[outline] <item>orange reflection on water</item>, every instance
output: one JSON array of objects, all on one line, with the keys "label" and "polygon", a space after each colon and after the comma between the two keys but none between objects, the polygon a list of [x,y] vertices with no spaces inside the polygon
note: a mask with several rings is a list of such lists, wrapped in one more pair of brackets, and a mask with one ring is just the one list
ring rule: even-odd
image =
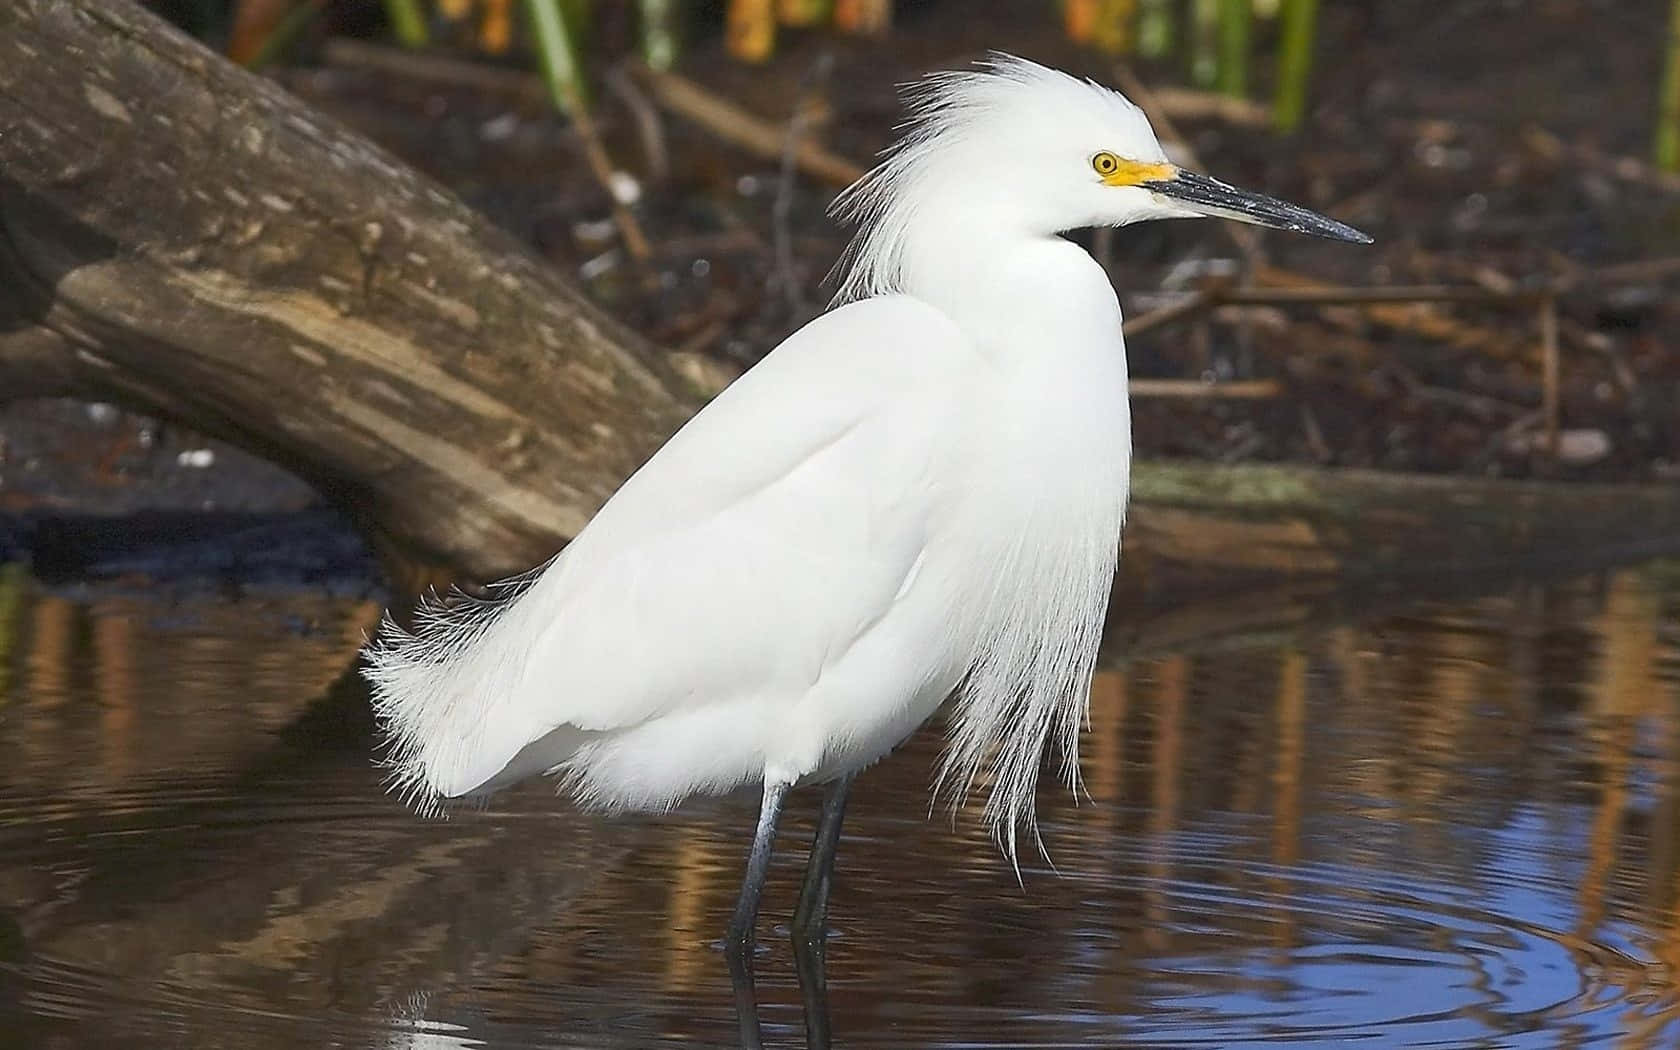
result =
[{"label": "orange reflection on water", "polygon": [[[925,817],[939,721],[859,780],[840,855],[830,959],[836,1028],[847,1045],[1172,1042],[1175,1033],[1261,1043],[1296,1024],[1316,1035],[1400,1046],[1427,1014],[1441,1046],[1533,1024],[1540,1046],[1614,1033],[1619,1046],[1671,1047],[1680,1036],[1675,974],[1680,971],[1679,572],[1656,566],[1472,599],[1423,602],[1314,626],[1295,613],[1270,633],[1196,635],[1197,609],[1175,608],[1169,650],[1136,645],[1096,676],[1084,749],[1085,806],[1047,781],[1039,806],[1059,876],[1028,856],[1020,885],[989,844],[971,805],[955,824]],[[699,801],[670,816],[609,820],[571,812],[540,782],[445,822],[418,821],[382,793],[361,737],[309,752],[285,743],[290,730],[349,698],[339,678],[378,613],[377,604],[312,594],[183,598],[164,605],[131,595],[76,601],[17,581],[0,575],[0,920],[15,923],[33,956],[121,979],[122,987],[30,990],[18,1000],[110,996],[88,1009],[108,1022],[153,1008],[187,1017],[185,1046],[214,1045],[208,1003],[248,1010],[250,1047],[358,1040],[333,1026],[388,1016],[392,1002],[425,1001],[428,1015],[519,1043],[579,1031],[612,1046],[726,1039],[731,1021],[718,940],[737,886],[755,800]],[[787,948],[768,931],[789,918],[816,799],[796,796],[766,898],[760,992],[772,1017],[797,1009]],[[10,1016],[0,967],[0,1024]],[[300,1033],[278,1017],[314,1019]]]}]

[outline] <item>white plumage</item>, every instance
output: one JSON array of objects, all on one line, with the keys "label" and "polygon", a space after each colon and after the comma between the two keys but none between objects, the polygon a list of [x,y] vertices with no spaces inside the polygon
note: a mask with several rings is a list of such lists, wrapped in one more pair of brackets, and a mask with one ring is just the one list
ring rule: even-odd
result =
[{"label": "white plumage", "polygon": [[859,224],[837,308],[795,333],[693,419],[624,485],[565,551],[498,601],[428,607],[411,634],[387,623],[369,652],[371,682],[397,785],[424,809],[547,770],[580,802],[609,809],[669,807],[687,796],[764,780],[772,833],[771,787],[838,779],[882,757],[956,691],[942,780],[960,795],[977,781],[991,784],[986,814],[1012,858],[1017,828],[1031,825],[1036,774],[1048,742],[1060,744],[1067,779],[1077,777],[1076,743],[1120,540],[1131,449],[1119,305],[1102,268],[1059,232],[1083,226],[1215,212],[1354,240],[1347,227],[1172,167],[1138,110],[1116,93],[1015,58],[999,57],[987,70],[930,77],[915,94],[904,143],[836,205]]}]

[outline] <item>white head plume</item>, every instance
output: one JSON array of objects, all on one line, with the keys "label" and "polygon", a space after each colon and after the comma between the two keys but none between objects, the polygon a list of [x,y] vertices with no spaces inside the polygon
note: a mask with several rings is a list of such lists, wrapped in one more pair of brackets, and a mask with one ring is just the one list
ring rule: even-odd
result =
[{"label": "white head plume", "polygon": [[960,214],[959,224],[1013,227],[1043,236],[1091,225],[1113,225],[1176,213],[1155,203],[1146,191],[1107,189],[1092,178],[1087,158],[1104,149],[1136,161],[1164,162],[1166,158],[1143,112],[1117,91],[1008,54],[993,53],[978,70],[934,73],[903,88],[908,118],[900,126],[901,138],[885,152],[881,163],[834,199],[830,212],[839,220],[860,227],[837,268],[843,275],[836,303],[904,290],[917,241],[926,236],[952,235],[942,222]]}]

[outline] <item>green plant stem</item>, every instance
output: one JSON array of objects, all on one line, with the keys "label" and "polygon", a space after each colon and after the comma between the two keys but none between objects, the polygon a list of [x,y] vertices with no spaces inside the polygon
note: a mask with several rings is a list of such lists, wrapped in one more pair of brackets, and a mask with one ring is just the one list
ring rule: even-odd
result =
[{"label": "green plant stem", "polygon": [[1277,81],[1273,107],[1274,123],[1278,130],[1287,133],[1297,130],[1305,115],[1310,82],[1317,16],[1318,0],[1284,0],[1280,13],[1280,46]]},{"label": "green plant stem", "polygon": [[681,52],[681,35],[679,27],[679,15],[684,6],[679,0],[640,0],[640,46],[643,59],[650,68],[663,71],[672,69]]},{"label": "green plant stem", "polygon": [[1189,63],[1190,80],[1197,88],[1212,89],[1217,85],[1219,74],[1219,20],[1222,0],[1192,0]]},{"label": "green plant stem", "polygon": [[1247,88],[1252,14],[1251,0],[1220,0],[1219,29],[1218,89],[1223,94],[1233,97],[1246,97]]},{"label": "green plant stem", "polygon": [[1136,0],[1105,0],[1101,5],[1095,40],[1098,48],[1106,53],[1123,55],[1133,50],[1136,37],[1137,5]]},{"label": "green plant stem", "polygon": [[1164,58],[1172,51],[1175,33],[1173,0],[1140,0],[1137,30],[1137,50],[1142,57],[1152,59]]},{"label": "green plant stem", "polygon": [[552,99],[564,111],[575,114],[584,108],[588,101],[572,27],[568,23],[561,0],[527,0],[526,6],[542,71]]},{"label": "green plant stem", "polygon": [[778,0],[777,9],[778,18],[783,24],[800,27],[820,25],[831,17],[832,0]]},{"label": "green plant stem", "polygon": [[388,23],[399,43],[406,48],[420,48],[428,44],[429,34],[426,15],[421,6],[421,0],[383,0]]},{"label": "green plant stem", "polygon": [[593,10],[593,0],[560,0],[561,11],[572,38],[577,44],[587,37],[592,22]]},{"label": "green plant stem", "polygon": [[1654,142],[1654,160],[1659,167],[1668,171],[1680,170],[1680,0],[1671,0],[1670,19],[1664,67],[1659,96],[1657,124]]}]

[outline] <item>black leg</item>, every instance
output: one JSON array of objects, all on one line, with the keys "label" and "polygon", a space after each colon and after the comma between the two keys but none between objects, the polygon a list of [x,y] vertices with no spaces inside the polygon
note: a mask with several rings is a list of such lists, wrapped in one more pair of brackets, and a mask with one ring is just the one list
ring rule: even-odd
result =
[{"label": "black leg", "polygon": [[847,775],[830,783],[825,790],[820,818],[809,856],[807,868],[792,928],[795,942],[816,943],[825,939],[827,907],[833,880],[833,867],[852,776]]},{"label": "black leg", "polygon": [[826,916],[833,875],[833,866],[851,780],[849,775],[829,784],[825,792],[821,814],[811,850],[792,931],[795,958],[803,999],[809,1050],[828,1050],[831,1044],[826,983]]},{"label": "black leg", "polygon": [[725,949],[734,990],[743,1050],[762,1050],[762,1039],[753,982],[753,959],[756,923],[762,891],[767,877],[779,817],[788,785],[766,781],[760,815],[737,905],[728,928]]}]

